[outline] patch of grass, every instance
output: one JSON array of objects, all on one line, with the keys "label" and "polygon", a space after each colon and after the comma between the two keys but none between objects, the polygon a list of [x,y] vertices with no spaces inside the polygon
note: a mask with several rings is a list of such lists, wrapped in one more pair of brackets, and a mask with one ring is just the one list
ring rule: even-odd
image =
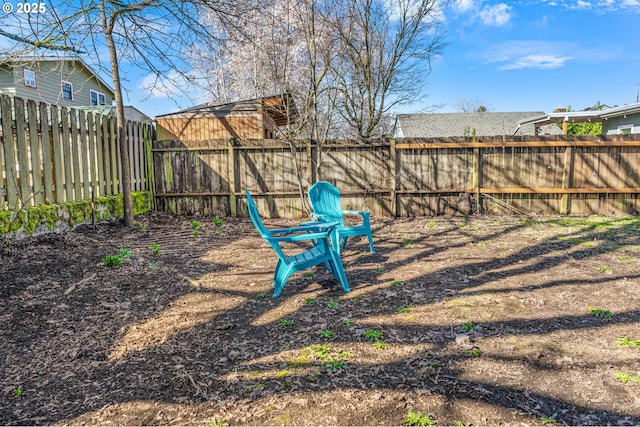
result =
[{"label": "patch of grass", "polygon": [[348,325],[352,325],[356,322],[352,319],[343,319],[342,322],[345,325],[350,326]]},{"label": "patch of grass", "polygon": [[220,217],[219,216],[215,216],[213,220],[213,222],[216,227],[220,227],[220,226],[224,225],[225,221]]},{"label": "patch of grass", "polygon": [[19,387],[15,389],[13,393],[15,397],[22,397],[23,393],[23,391],[21,387]]},{"label": "patch of grass", "polygon": [[603,266],[601,267],[597,267],[596,270],[597,272],[602,273],[613,273],[614,269],[612,267],[608,266]]},{"label": "patch of grass", "polygon": [[303,349],[302,348],[302,353],[306,355],[310,356],[322,362],[326,361],[331,359],[331,347],[326,344],[313,344]]},{"label": "patch of grass", "polygon": [[415,246],[415,242],[411,239],[407,238],[403,238],[402,241],[406,248],[411,248]]},{"label": "patch of grass", "polygon": [[340,308],[339,307],[339,303],[335,302],[336,301],[332,301],[327,304],[327,308],[334,309]]},{"label": "patch of grass", "polygon": [[428,367],[432,368],[436,368],[441,366],[441,364],[439,361],[433,360],[427,360],[426,362]]},{"label": "patch of grass", "polygon": [[278,320],[278,325],[281,326],[289,326],[293,324],[294,322],[294,321],[290,319],[283,318]]},{"label": "patch of grass", "polygon": [[378,350],[386,350],[389,346],[389,344],[384,341],[377,341],[373,343],[373,347],[377,349]]},{"label": "patch of grass", "polygon": [[105,266],[110,267],[115,267],[120,265],[123,263],[123,259],[118,255],[117,255],[109,254],[111,255],[106,255],[102,260],[102,262]]},{"label": "patch of grass", "polygon": [[545,416],[540,417],[540,423],[543,425],[559,425],[559,424],[556,418],[557,417],[557,413],[552,414],[554,415],[548,416],[549,417]]},{"label": "patch of grass", "polygon": [[626,336],[624,337],[619,339],[615,341],[616,344],[625,347],[636,348],[640,348],[640,340],[634,340],[628,339],[630,338]]},{"label": "patch of grass", "polygon": [[613,315],[611,311],[592,307],[587,307],[588,310],[593,316],[601,318],[605,318],[609,319],[613,317]]},{"label": "patch of grass", "polygon": [[413,311],[414,309],[414,307],[403,307],[397,310],[397,312],[401,314],[404,313],[408,313]]},{"label": "patch of grass", "polygon": [[480,357],[482,354],[482,350],[478,348],[474,348],[474,349],[464,351],[463,354],[463,355],[471,357]]},{"label": "patch of grass", "polygon": [[331,330],[323,330],[319,332],[319,336],[322,338],[332,338],[334,335],[335,337],[335,332]]},{"label": "patch of grass", "polygon": [[279,379],[287,377],[291,373],[287,370],[283,370],[276,372],[274,376],[277,379]]},{"label": "patch of grass", "polygon": [[635,376],[625,372],[616,372],[613,376],[624,384],[628,383],[630,381],[637,382],[635,383],[640,383],[640,376]]},{"label": "patch of grass", "polygon": [[151,249],[152,251],[155,256],[159,256],[161,252],[161,245],[157,243],[154,243],[151,245]]},{"label": "patch of grass", "polygon": [[119,251],[119,255],[121,258],[126,259],[130,258],[132,253],[130,248],[121,248]]},{"label": "patch of grass", "polygon": [[257,299],[258,298],[265,298],[269,295],[268,294],[267,292],[260,292],[255,295]]},{"label": "patch of grass", "polygon": [[328,362],[324,363],[324,365],[329,371],[334,372],[345,370],[347,366],[346,362],[337,360],[329,360]]},{"label": "patch of grass", "polygon": [[398,280],[394,280],[390,282],[391,287],[392,286],[395,286],[402,285],[406,283],[405,281]]},{"label": "patch of grass", "polygon": [[382,331],[368,329],[370,330],[365,331],[362,335],[364,338],[372,342],[382,341],[383,334]]},{"label": "patch of grass", "polygon": [[306,298],[303,302],[308,305],[315,304],[319,301],[318,300],[317,298]]},{"label": "patch of grass", "polygon": [[192,229],[197,230],[201,229],[202,225],[203,224],[199,221],[195,220],[193,221],[191,221],[191,225]]},{"label": "patch of grass", "polygon": [[249,258],[249,263],[257,263],[258,261],[258,259],[256,258],[251,258],[250,260]]},{"label": "patch of grass", "polygon": [[212,418],[208,425],[208,427],[227,427],[229,426],[228,422],[227,422],[223,419]]},{"label": "patch of grass", "polygon": [[434,221],[429,221],[426,226],[428,228],[435,228],[436,226],[436,222]]},{"label": "patch of grass", "polygon": [[465,332],[468,332],[476,328],[477,326],[478,325],[473,322],[466,322],[461,325],[461,329]]},{"label": "patch of grass", "polygon": [[422,427],[427,426],[432,426],[436,425],[436,421],[431,415],[412,411],[413,410],[409,410],[403,422],[403,425],[408,426],[418,426]]},{"label": "patch of grass", "polygon": [[307,272],[304,274],[304,278],[308,281],[312,281],[314,277],[314,273],[312,272]]}]

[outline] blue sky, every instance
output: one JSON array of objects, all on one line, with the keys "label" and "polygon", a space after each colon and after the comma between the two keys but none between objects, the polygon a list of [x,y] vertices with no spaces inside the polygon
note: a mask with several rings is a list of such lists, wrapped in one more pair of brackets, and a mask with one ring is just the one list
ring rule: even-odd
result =
[{"label": "blue sky", "polygon": [[447,45],[440,56],[432,64],[432,71],[425,88],[425,96],[415,104],[402,107],[402,111],[407,113],[423,111],[448,112],[459,111],[461,100],[479,101],[491,111],[538,111],[551,112],[554,108],[571,106],[575,110],[587,108],[599,101],[610,106],[634,103],[640,83],[640,0],[581,0],[537,1],[519,0],[507,1],[457,0],[444,11]]}]

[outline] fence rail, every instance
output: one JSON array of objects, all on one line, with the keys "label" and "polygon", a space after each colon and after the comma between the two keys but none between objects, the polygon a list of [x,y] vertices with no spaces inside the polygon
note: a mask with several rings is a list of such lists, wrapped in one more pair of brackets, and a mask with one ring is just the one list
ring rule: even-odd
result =
[{"label": "fence rail", "polygon": [[152,149],[157,209],[179,214],[202,215],[238,215],[244,212],[243,189],[250,188],[263,215],[274,217],[300,217],[306,215],[298,184],[305,190],[317,179],[329,180],[341,189],[343,209],[369,209],[374,215],[395,216],[413,216],[475,211],[553,214],[591,214],[636,213],[640,210],[640,135],[615,137],[582,138],[556,137],[551,140],[520,140],[503,141],[503,137],[474,141],[396,140],[365,144],[346,141],[333,141],[320,147],[311,143],[301,143],[293,147],[273,141],[201,141],[195,146],[187,146],[178,141],[155,141]]},{"label": "fence rail", "polygon": [[[120,160],[119,149],[116,139],[115,118],[110,115],[99,114],[88,110],[60,107],[0,94],[0,209],[18,209],[25,207],[85,200],[93,197],[113,195],[121,191],[120,175],[122,166]],[[145,149],[145,140],[149,140],[152,130],[150,125],[134,122],[126,122],[126,133],[130,156],[131,191],[149,190],[147,157]]]}]

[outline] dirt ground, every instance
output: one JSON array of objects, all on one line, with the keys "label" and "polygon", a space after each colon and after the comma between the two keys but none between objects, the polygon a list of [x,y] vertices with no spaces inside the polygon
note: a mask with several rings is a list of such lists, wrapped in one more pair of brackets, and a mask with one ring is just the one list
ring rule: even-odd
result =
[{"label": "dirt ground", "polygon": [[[640,425],[640,217],[579,218],[529,218],[483,216],[372,220],[376,253],[369,253],[365,239],[350,241],[342,257],[352,292],[344,293],[323,266],[292,276],[279,299],[271,299],[271,283],[276,257],[247,219],[176,218],[157,213],[139,217],[134,230],[112,223],[81,227],[66,234],[41,236],[3,244],[0,253],[0,425],[390,425],[435,423],[439,425]],[[122,254],[120,266],[104,266],[105,256]],[[291,226],[291,221],[266,221],[268,227]]]}]

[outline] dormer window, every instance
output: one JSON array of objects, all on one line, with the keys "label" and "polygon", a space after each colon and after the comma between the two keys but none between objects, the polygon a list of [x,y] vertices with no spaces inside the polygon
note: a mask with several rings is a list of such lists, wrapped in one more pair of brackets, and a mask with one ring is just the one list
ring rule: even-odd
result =
[{"label": "dormer window", "polygon": [[73,86],[71,82],[66,81],[62,81],[61,83],[62,91],[62,98],[68,100],[73,100]]},{"label": "dormer window", "polygon": [[36,79],[35,72],[32,70],[24,68],[23,70],[24,82],[24,86],[32,88],[36,88]]}]

